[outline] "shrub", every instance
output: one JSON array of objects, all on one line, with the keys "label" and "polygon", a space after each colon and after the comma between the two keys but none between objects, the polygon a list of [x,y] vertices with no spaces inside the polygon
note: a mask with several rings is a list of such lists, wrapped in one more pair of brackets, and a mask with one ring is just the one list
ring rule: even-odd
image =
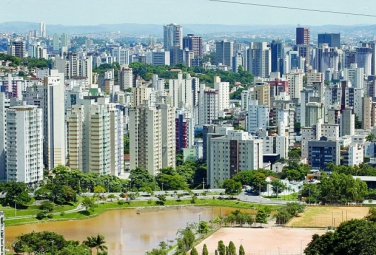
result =
[{"label": "shrub", "polygon": [[60,214],[60,216],[65,216],[65,212],[63,210]]},{"label": "shrub", "polygon": [[46,217],[46,213],[43,211],[41,211],[36,214],[36,218],[39,220],[41,220]]},{"label": "shrub", "polygon": [[53,217],[53,214],[51,213],[50,213],[46,216],[50,219],[54,218]]},{"label": "shrub", "polygon": [[125,203],[125,201],[123,200],[119,200],[118,203],[118,205],[124,205]]}]

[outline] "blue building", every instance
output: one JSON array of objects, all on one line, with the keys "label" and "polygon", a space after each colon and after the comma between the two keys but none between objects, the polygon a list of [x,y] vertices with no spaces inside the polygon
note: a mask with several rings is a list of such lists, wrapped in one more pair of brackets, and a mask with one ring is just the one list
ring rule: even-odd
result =
[{"label": "blue building", "polygon": [[339,141],[328,141],[326,137],[322,137],[319,141],[314,140],[312,141],[308,141],[308,162],[312,169],[319,170],[325,170],[328,163],[333,163],[339,166],[340,162],[340,148]]}]

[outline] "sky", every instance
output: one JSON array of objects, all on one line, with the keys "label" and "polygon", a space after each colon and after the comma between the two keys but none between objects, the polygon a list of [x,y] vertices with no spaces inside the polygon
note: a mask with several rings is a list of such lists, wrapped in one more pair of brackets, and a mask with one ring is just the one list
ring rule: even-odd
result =
[{"label": "sky", "polygon": [[[125,23],[158,24],[176,23],[181,24],[213,24],[236,25],[316,25],[343,25],[376,24],[376,17],[364,17],[291,10],[214,2],[207,0],[26,0],[2,0],[0,5],[1,9],[0,22],[20,21],[39,22],[43,21],[47,24],[78,25],[116,24]],[[358,0],[354,1],[346,0],[243,0],[228,0],[248,3],[267,4],[294,7],[367,14],[376,15],[376,5],[370,0]]]}]

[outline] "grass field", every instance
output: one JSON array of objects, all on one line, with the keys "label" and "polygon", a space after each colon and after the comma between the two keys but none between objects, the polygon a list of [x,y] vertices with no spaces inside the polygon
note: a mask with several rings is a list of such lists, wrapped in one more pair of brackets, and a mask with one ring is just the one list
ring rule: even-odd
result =
[{"label": "grass field", "polygon": [[306,208],[305,212],[298,216],[292,219],[286,226],[299,227],[324,227],[333,226],[338,227],[341,222],[353,219],[360,219],[367,215],[369,211],[369,207],[333,207],[315,206],[311,206]]},{"label": "grass field", "polygon": [[[7,226],[18,225],[30,223],[63,220],[74,220],[85,219],[96,216],[108,210],[125,209],[130,208],[158,206],[155,201],[138,201],[136,200],[132,201],[128,204],[119,205],[115,199],[114,202],[105,202],[97,204],[97,207],[92,211],[84,211],[64,214],[62,215],[58,214],[54,215],[52,219],[47,219],[39,220],[35,218],[35,214],[39,211],[37,206],[30,206],[25,209],[17,209],[17,216],[30,216],[30,217],[11,219],[5,217],[5,219]],[[254,204],[235,200],[204,199],[197,198],[194,204],[192,204],[190,199],[184,199],[179,201],[175,200],[167,200],[165,204],[167,206],[187,205],[204,206],[212,206],[229,207],[243,209],[256,209],[265,207],[265,205]],[[73,206],[56,206],[54,212],[61,212],[75,208],[77,204]],[[10,217],[14,217],[14,208],[8,207],[2,207],[0,210],[2,210]],[[272,206],[272,215],[279,206]]]}]

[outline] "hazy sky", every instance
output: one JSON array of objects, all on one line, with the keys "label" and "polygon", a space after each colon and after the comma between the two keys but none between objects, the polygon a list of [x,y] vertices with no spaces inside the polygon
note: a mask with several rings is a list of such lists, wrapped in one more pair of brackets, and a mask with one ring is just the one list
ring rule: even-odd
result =
[{"label": "hazy sky", "polygon": [[[376,24],[376,17],[363,17],[309,12],[242,5],[213,2],[206,0],[25,0],[1,0],[0,22],[19,21],[39,22],[43,21],[48,24],[77,25],[87,25],[129,23],[160,24],[172,23],[189,24],[228,24],[247,25],[264,24],[268,25],[285,24],[317,25],[334,24],[352,25],[357,24]],[[353,12],[367,14],[376,14],[376,4],[371,0],[359,0],[353,1],[345,0],[243,0],[237,0],[242,2],[279,5],[294,7],[330,10],[332,11]]]}]

